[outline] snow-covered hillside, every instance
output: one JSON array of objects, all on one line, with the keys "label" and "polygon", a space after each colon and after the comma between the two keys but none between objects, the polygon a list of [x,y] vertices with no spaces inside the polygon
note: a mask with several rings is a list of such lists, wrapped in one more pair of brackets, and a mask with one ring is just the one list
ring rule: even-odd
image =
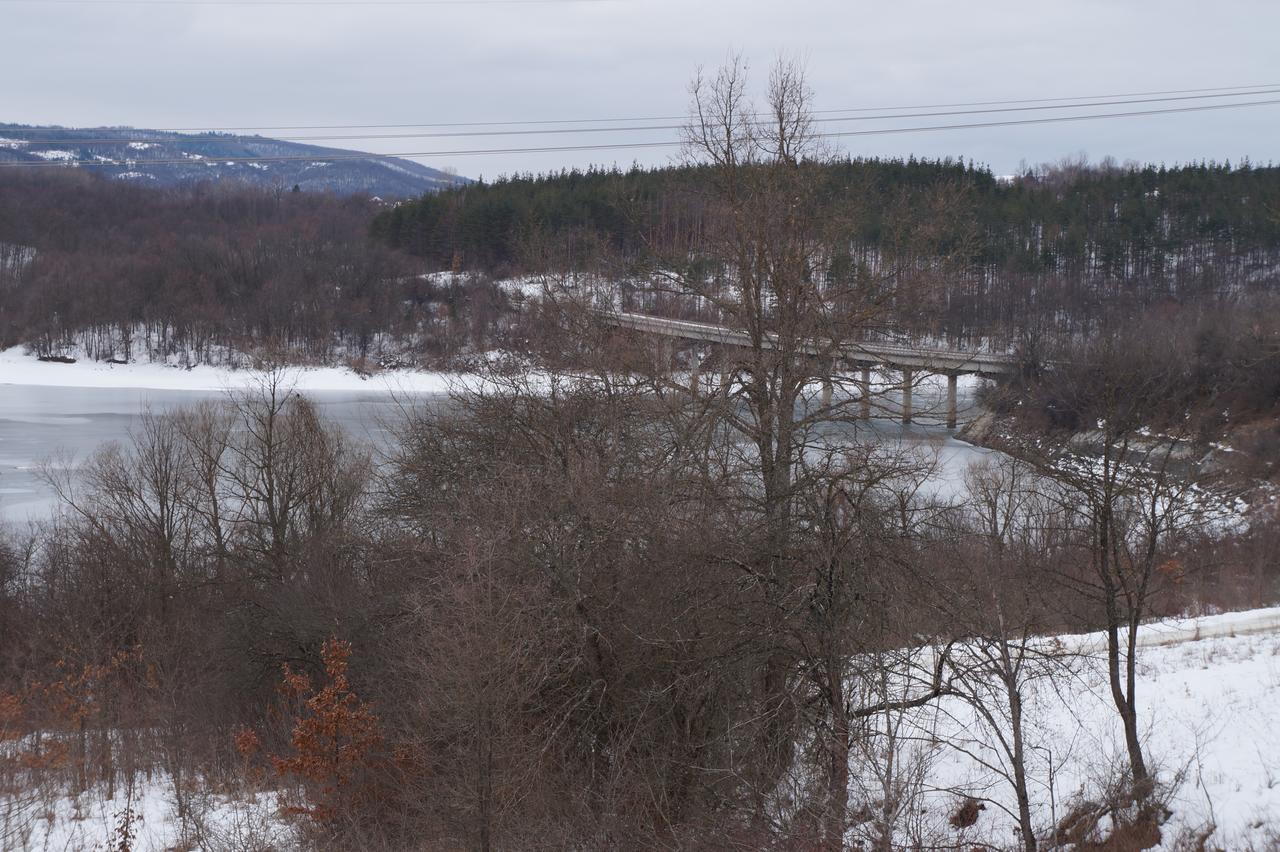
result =
[{"label": "snow-covered hillside", "polygon": [[179,185],[210,181],[232,181],[272,188],[291,189],[294,185],[305,191],[327,191],[341,194],[362,193],[388,198],[411,198],[468,181],[464,178],[405,159],[361,157],[361,152],[309,145],[266,137],[223,134],[187,134],[131,128],[69,128],[0,124],[0,162],[56,163],[64,166],[85,168],[119,180],[158,185]]}]

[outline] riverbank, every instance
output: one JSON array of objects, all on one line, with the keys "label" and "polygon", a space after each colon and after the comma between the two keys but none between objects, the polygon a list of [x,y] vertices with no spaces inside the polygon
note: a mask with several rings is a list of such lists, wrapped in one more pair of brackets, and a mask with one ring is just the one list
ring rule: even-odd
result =
[{"label": "riverbank", "polygon": [[[1186,484],[1181,497],[1212,529],[1242,531],[1258,519],[1273,519],[1280,510],[1280,485],[1276,477],[1276,464],[1260,459],[1256,446],[1247,439],[1248,432],[1259,425],[1254,421],[1224,431],[1215,439],[1180,439],[1148,429],[1138,430],[1126,444],[1130,458],[1150,457],[1163,460],[1167,451],[1168,473]],[[1032,440],[1038,448],[1045,435],[1024,430],[1013,415],[997,413],[976,403],[974,414],[955,435],[956,439],[990,451],[1008,453],[1019,445],[1028,446]],[[1103,453],[1101,434],[1096,431],[1082,431],[1069,436],[1060,447],[1066,452],[1051,464],[1079,472],[1092,469],[1097,476]]]},{"label": "riverbank", "polygon": [[[118,364],[81,359],[71,363],[41,361],[18,346],[0,351],[0,385],[11,385],[74,388],[216,391],[252,388],[266,375],[265,371],[203,365],[185,367],[154,362]],[[439,394],[448,392],[464,374],[429,371],[401,370],[360,373],[345,367],[313,367],[298,366],[285,368],[288,383],[298,391],[370,392]]]}]

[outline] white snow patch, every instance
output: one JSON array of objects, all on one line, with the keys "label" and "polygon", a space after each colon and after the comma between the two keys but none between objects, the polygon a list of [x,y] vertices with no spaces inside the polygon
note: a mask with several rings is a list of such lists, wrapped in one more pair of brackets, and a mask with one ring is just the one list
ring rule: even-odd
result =
[{"label": "white snow patch", "polygon": [[135,150],[148,150],[157,147],[157,145],[153,143],[141,142],[129,142],[128,147]]},{"label": "white snow patch", "polygon": [[[49,791],[39,797],[39,811],[25,814],[21,824],[5,824],[3,839],[6,849],[94,850],[119,848],[121,826],[127,824],[134,837],[130,848],[140,850],[212,848],[297,848],[293,830],[282,816],[278,794],[246,793],[243,798],[202,792],[192,797],[189,819],[180,819],[172,779],[160,772],[148,778],[139,774],[131,790],[121,782],[111,799],[101,785],[77,795]],[[211,846],[198,846],[193,843],[199,837]]]},{"label": "white snow patch", "polygon": [[34,151],[30,152],[39,158],[51,161],[59,160],[66,161],[73,161],[77,159],[75,152],[59,149],[50,149],[52,150]]}]

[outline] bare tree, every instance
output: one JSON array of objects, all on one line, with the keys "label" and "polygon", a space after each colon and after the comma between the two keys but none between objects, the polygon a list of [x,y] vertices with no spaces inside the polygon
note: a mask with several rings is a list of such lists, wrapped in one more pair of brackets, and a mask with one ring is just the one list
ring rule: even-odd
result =
[{"label": "bare tree", "polygon": [[960,750],[1012,790],[1016,806],[1011,811],[998,800],[987,800],[1017,819],[1022,849],[1032,852],[1039,847],[1032,807],[1032,788],[1053,783],[1037,769],[1035,727],[1026,714],[1030,699],[1072,677],[1073,653],[1048,635],[1057,626],[1052,578],[1055,557],[1061,559],[1058,509],[1041,494],[1044,487],[1034,469],[1014,459],[1006,458],[970,469],[966,475],[968,503],[951,532],[952,543],[943,546],[949,592],[941,606],[959,639],[950,660],[953,692],[975,713],[981,727],[974,734],[951,739],[949,745]]},{"label": "bare tree", "polygon": [[[796,499],[802,488],[805,450],[812,444],[814,425],[834,412],[816,412],[814,381],[831,376],[832,358],[861,317],[834,309],[849,293],[825,288],[820,278],[831,243],[819,215],[819,181],[813,166],[825,156],[813,131],[809,90],[799,65],[780,61],[770,75],[765,103],[758,109],[748,97],[745,63],[734,57],[710,81],[698,76],[692,86],[692,119],[684,135],[689,161],[707,164],[709,189],[705,227],[697,242],[659,268],[677,292],[694,295],[714,307],[722,321],[746,333],[750,346],[720,353],[724,378],[715,405],[704,410],[718,426],[726,426],[746,440],[751,450],[726,459],[749,484],[745,495],[760,519],[760,537],[744,569],[762,596],[767,622],[758,626],[763,656],[760,687],[766,720],[759,748],[775,760],[775,777],[790,759],[794,715],[788,696],[796,650],[786,641],[787,621],[796,608]],[[821,340],[822,352],[810,353],[813,340]]]},{"label": "bare tree", "polygon": [[1194,498],[1204,476],[1183,461],[1192,436],[1179,402],[1186,378],[1185,367],[1174,354],[1178,350],[1150,337],[1134,337],[1115,329],[1088,344],[1058,350],[1050,368],[1033,390],[1034,406],[1048,413],[1050,439],[1013,439],[1004,448],[1033,466],[1037,475],[1052,486],[1041,491],[1057,502],[1057,515],[1071,536],[1084,571],[1067,567],[1057,575],[1072,596],[1092,603],[1087,620],[1102,625],[1105,636],[1110,697],[1122,722],[1135,795],[1140,799],[1152,792],[1154,784],[1141,743],[1137,689],[1138,633],[1159,588],[1169,573],[1158,569],[1176,555],[1179,542],[1203,525],[1203,506]]},{"label": "bare tree", "polygon": [[[266,373],[257,387],[246,394],[231,397],[237,432],[221,456],[221,471],[237,514],[236,525],[243,528],[274,570],[282,573],[299,539],[341,526],[359,506],[368,469],[368,455],[352,448],[341,431],[321,421],[312,402],[294,391],[285,371],[277,368]],[[220,435],[216,422],[205,439],[214,441],[202,451],[212,463]]]}]

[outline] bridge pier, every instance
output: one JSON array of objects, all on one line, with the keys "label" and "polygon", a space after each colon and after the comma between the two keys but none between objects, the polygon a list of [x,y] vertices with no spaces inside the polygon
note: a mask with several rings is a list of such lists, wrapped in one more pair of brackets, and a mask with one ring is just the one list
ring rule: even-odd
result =
[{"label": "bridge pier", "polygon": [[954,430],[957,424],[957,394],[958,374],[950,371],[947,375],[947,405],[946,428]]},{"label": "bridge pier", "polygon": [[902,368],[902,424],[907,425],[912,423],[913,409],[912,394],[913,372],[912,368]]},{"label": "bridge pier", "polygon": [[860,419],[869,421],[871,414],[871,369],[868,365],[861,368],[860,391],[861,395],[860,406]]},{"label": "bridge pier", "polygon": [[700,389],[702,356],[695,347],[691,352],[690,360],[691,362],[691,368],[689,384],[689,390],[691,397],[695,398],[699,396]]},{"label": "bridge pier", "polygon": [[833,400],[834,386],[832,379],[829,376],[823,379],[821,394],[821,407],[826,408],[831,406]]}]

